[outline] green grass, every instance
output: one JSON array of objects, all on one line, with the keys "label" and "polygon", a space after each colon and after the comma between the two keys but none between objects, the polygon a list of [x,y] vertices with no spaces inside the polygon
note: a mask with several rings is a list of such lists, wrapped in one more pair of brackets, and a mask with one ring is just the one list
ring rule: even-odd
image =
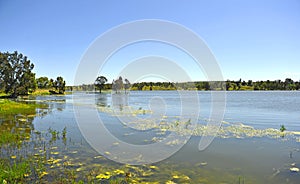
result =
[{"label": "green grass", "polygon": [[243,91],[247,90],[246,91],[250,90],[254,90],[254,87],[252,86],[241,86],[239,90]]},{"label": "green grass", "polygon": [[20,102],[13,101],[6,99],[0,99],[0,115],[6,115],[23,114],[35,114],[36,109],[37,107],[41,107],[43,105],[37,104],[28,104]]},{"label": "green grass", "polygon": [[[54,90],[51,88],[47,89],[37,89],[31,93],[29,91],[28,95],[31,96],[41,96],[46,95],[50,95],[52,94],[48,91],[50,90]],[[3,92],[0,92],[0,97],[4,98],[8,98],[10,95]],[[71,93],[69,92],[68,92],[69,95]],[[65,93],[66,94],[68,93],[67,92]]]},{"label": "green grass", "polygon": [[17,134],[9,132],[4,131],[0,131],[0,149],[2,145],[7,144],[13,143],[17,143],[21,140],[21,136]]},{"label": "green grass", "polygon": [[0,158],[0,171],[1,169],[0,176],[0,182],[5,183],[22,183],[27,176],[29,175],[30,171],[30,166],[28,162],[26,161],[22,161],[18,163],[14,162],[13,164],[10,164],[10,161],[7,159]]},{"label": "green grass", "polygon": [[29,94],[32,96],[37,96],[46,95],[50,95],[49,89],[36,89],[33,93]]},{"label": "green grass", "polygon": [[2,92],[0,92],[0,97],[3,97],[1,98],[6,97],[8,96],[6,93]]}]

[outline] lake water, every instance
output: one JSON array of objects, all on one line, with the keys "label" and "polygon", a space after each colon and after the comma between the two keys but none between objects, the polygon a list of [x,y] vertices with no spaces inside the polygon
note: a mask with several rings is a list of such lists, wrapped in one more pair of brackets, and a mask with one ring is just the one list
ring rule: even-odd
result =
[{"label": "lake water", "polygon": [[[132,178],[138,183],[144,182],[173,183],[300,183],[300,172],[291,172],[290,167],[300,167],[300,116],[300,92],[293,91],[289,92],[226,92],[226,106],[222,128],[212,143],[203,151],[198,151],[198,145],[202,136],[201,127],[206,125],[207,121],[210,117],[211,107],[211,92],[196,92],[199,102],[188,101],[186,108],[192,111],[200,106],[200,115],[196,124],[190,125],[191,129],[199,128],[182,148],[173,155],[159,162],[146,165],[134,166],[117,163],[106,158],[112,154],[113,149],[102,155],[98,153],[89,145],[79,129],[74,113],[77,108],[77,116],[83,116],[80,112],[91,112],[95,109],[108,131],[121,141],[139,146],[156,143],[177,130],[186,135],[189,130],[165,127],[168,123],[177,121],[182,113],[181,95],[175,91],[132,91],[124,97],[116,100],[112,94],[89,94],[82,92],[77,92],[72,95],[58,96],[39,96],[29,101],[48,104],[48,109],[40,112],[32,121],[32,140],[35,136],[34,132],[43,132],[46,140],[50,140],[49,129],[62,131],[65,126],[67,130],[67,140],[58,139],[52,142],[50,149],[55,148],[58,152],[54,154],[49,153],[48,159],[53,158],[72,163],[67,167],[76,170],[76,177],[84,179],[87,173],[94,178],[102,173],[109,172],[110,180],[125,177],[121,174],[111,174],[118,169],[132,174]],[[148,125],[143,121],[155,117],[151,111],[160,111],[159,122],[164,122],[164,130],[160,127]],[[143,124],[124,124],[117,113],[126,112],[124,117],[142,120]],[[49,165],[49,169],[57,170],[66,168],[62,165]],[[283,137],[278,130],[282,124],[288,131]],[[86,115],[83,123],[89,124],[94,119]],[[54,181],[53,177],[51,173],[43,178],[47,181]],[[157,149],[151,154],[160,154],[161,150]],[[107,183],[109,180],[102,179],[101,183]],[[188,117],[188,113],[183,115]],[[113,146],[118,147],[118,143]]]}]

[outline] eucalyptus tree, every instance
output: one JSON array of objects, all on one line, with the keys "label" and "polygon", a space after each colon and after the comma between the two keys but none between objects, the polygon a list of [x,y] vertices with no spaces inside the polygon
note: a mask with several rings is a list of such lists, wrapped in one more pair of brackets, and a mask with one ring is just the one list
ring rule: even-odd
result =
[{"label": "eucalyptus tree", "polygon": [[53,83],[53,81],[51,87],[50,85],[50,81],[49,83],[48,77],[40,77],[36,79],[37,85],[38,88],[43,89],[47,88],[52,87]]},{"label": "eucalyptus tree", "polygon": [[20,95],[27,95],[29,91],[30,92],[34,91],[36,88],[35,73],[32,72],[34,65],[27,57],[22,54],[16,51],[13,53],[1,53],[0,51],[0,80],[1,84],[0,88],[3,89],[5,93],[10,94],[10,96],[14,98]]},{"label": "eucalyptus tree", "polygon": [[60,76],[58,77],[57,78],[54,82],[53,84],[55,88],[58,92],[60,94],[64,94],[65,90],[66,83],[63,78],[63,77]]},{"label": "eucalyptus tree", "polygon": [[99,89],[100,93],[101,93],[103,88],[104,88],[105,83],[108,81],[106,77],[102,76],[99,76],[95,81],[94,85]]}]

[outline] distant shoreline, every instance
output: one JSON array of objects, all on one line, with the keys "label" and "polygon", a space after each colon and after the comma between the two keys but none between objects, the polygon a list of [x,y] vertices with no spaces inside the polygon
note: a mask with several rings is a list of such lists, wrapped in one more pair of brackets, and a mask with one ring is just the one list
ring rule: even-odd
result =
[{"label": "distant shoreline", "polygon": [[[237,81],[229,81],[231,80],[223,81],[209,81],[211,82],[206,81],[184,82],[146,82],[134,83],[130,85],[127,89],[132,91],[137,90],[143,91],[170,90],[187,90],[210,91],[224,91],[222,90],[231,91],[273,91],[277,90],[282,91],[300,91],[300,81],[294,81],[288,77],[284,81],[279,80],[269,81],[271,80],[253,82],[252,80],[245,81],[241,79]],[[83,85],[67,86],[66,90],[70,89],[78,91],[93,91],[95,88],[94,84],[81,84]],[[112,83],[105,83],[103,89],[104,90],[112,90]]]}]

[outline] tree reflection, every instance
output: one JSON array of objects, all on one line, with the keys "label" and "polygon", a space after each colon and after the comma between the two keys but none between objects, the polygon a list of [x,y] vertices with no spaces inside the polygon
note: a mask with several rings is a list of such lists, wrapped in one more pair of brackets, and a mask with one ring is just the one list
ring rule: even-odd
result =
[{"label": "tree reflection", "polygon": [[123,111],[123,107],[126,106],[128,106],[128,95],[124,94],[112,94],[112,106],[114,109],[115,110],[119,109],[119,111]]},{"label": "tree reflection", "polygon": [[102,107],[106,107],[107,105],[107,94],[105,94],[101,93],[101,94],[95,96],[96,100],[95,98],[96,104],[96,105]]}]

